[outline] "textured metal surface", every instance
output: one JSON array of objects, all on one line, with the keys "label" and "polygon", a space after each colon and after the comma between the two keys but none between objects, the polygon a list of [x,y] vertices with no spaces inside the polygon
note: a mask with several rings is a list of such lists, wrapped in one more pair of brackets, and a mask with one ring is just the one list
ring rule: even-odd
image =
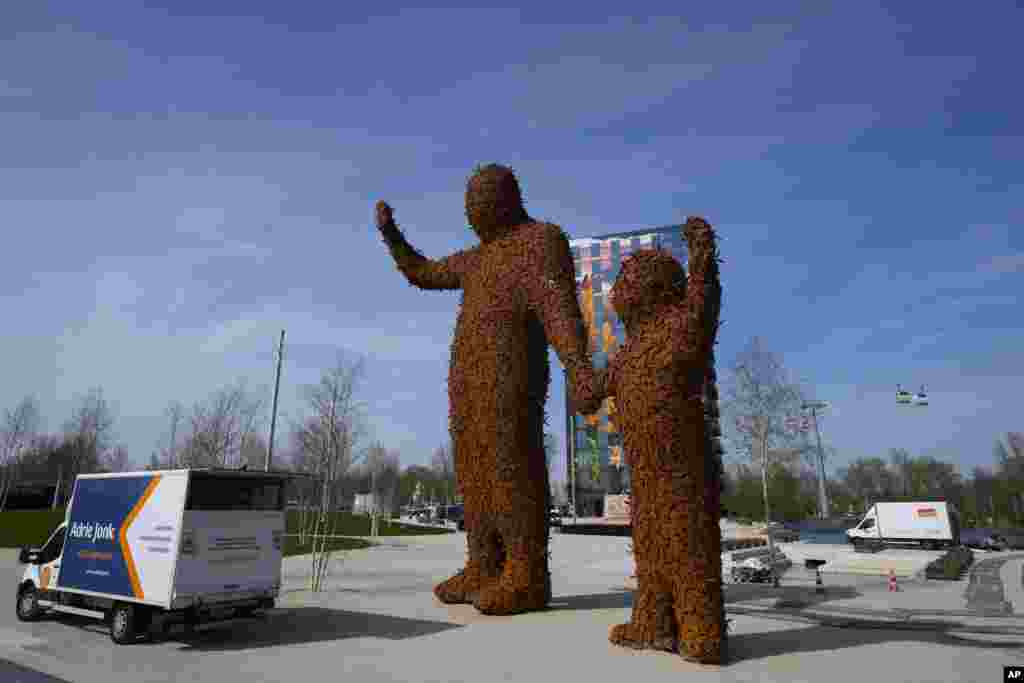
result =
[{"label": "textured metal surface", "polygon": [[550,493],[543,438],[549,377],[548,344],[552,343],[568,374],[567,388],[579,409],[593,413],[600,405],[575,286],[574,266],[567,238],[558,226],[533,221],[525,212],[518,182],[510,169],[493,164],[476,170],[467,183],[466,215],[481,244],[438,261],[427,259],[409,245],[393,220],[391,209],[383,201],[377,205],[377,225],[398,267],[414,287],[463,291],[453,342],[449,374],[450,428],[459,494],[463,495],[469,551],[464,569],[435,588],[435,595],[445,604],[472,603],[484,614],[508,614],[544,608],[551,599],[548,550]]},{"label": "textured metal surface", "polygon": [[621,431],[633,470],[632,523],[637,585],[630,622],[612,628],[610,641],[627,647],[674,651],[686,658],[704,663],[721,663],[725,648],[725,626],[722,581],[720,506],[721,473],[708,424],[716,399],[713,349],[718,327],[721,292],[714,230],[701,218],[690,218],[685,226],[691,269],[688,278],[681,264],[668,253],[658,249],[638,251],[625,260],[611,293],[612,304],[627,330],[628,340],[612,359],[606,377],[606,394],[615,397],[613,420]]}]

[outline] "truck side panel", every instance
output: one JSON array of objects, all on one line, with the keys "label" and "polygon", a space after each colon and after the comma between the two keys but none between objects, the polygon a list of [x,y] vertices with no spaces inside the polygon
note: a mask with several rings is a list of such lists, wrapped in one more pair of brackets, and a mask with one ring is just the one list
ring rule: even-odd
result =
[{"label": "truck side panel", "polygon": [[169,606],[174,560],[180,540],[179,519],[184,501],[186,477],[173,473],[95,478],[79,477],[67,519],[68,528],[57,588],[86,591]]},{"label": "truck side panel", "polygon": [[183,554],[179,557],[175,581],[176,596],[219,594],[269,590],[280,586],[281,576],[282,550],[274,545],[274,534],[283,534],[285,526],[284,513],[280,511],[220,511],[186,510],[183,526],[194,534],[194,554]]},{"label": "truck side panel", "polygon": [[878,523],[883,538],[889,539],[928,540],[947,541],[952,539],[952,535],[946,503],[930,502],[893,502],[893,503],[877,503]]}]

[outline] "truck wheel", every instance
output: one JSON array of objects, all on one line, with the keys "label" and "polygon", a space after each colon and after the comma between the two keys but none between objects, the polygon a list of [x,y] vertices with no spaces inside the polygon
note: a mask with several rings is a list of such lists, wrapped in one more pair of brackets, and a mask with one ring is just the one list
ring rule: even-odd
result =
[{"label": "truck wheel", "polygon": [[33,586],[29,585],[19,591],[17,602],[17,617],[20,621],[29,622],[38,620],[44,610],[38,605],[38,592]]},{"label": "truck wheel", "polygon": [[117,603],[112,610],[111,615],[110,636],[114,643],[121,644],[128,644],[134,642],[136,638],[136,613],[134,605],[125,603]]}]

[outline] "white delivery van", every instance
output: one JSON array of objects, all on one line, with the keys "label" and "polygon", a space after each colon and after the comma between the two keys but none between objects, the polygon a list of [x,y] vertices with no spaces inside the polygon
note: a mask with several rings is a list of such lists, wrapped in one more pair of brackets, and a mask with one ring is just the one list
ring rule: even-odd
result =
[{"label": "white delivery van", "polygon": [[855,545],[872,541],[887,543],[914,543],[933,549],[960,544],[960,531],[959,516],[954,506],[946,502],[878,502],[871,507],[856,527],[847,530],[848,539]]},{"label": "white delivery van", "polygon": [[17,617],[30,622],[48,610],[110,620],[110,636],[118,644],[132,642],[158,624],[166,632],[172,624],[181,623],[190,629],[200,623],[254,615],[254,611],[272,608],[281,586],[282,542],[285,529],[284,490],[289,474],[211,468],[86,475],[78,476],[65,519],[41,549],[23,548],[19,560],[27,565],[18,586]]}]

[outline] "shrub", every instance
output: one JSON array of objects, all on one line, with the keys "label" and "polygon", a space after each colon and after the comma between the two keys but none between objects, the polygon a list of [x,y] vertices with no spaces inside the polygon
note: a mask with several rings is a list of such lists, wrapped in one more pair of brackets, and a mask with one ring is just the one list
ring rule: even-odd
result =
[{"label": "shrub", "polygon": [[960,546],[950,550],[944,555],[928,564],[926,568],[926,575],[928,579],[957,580],[961,578],[966,570],[973,564],[974,558],[973,552],[965,547]]}]

